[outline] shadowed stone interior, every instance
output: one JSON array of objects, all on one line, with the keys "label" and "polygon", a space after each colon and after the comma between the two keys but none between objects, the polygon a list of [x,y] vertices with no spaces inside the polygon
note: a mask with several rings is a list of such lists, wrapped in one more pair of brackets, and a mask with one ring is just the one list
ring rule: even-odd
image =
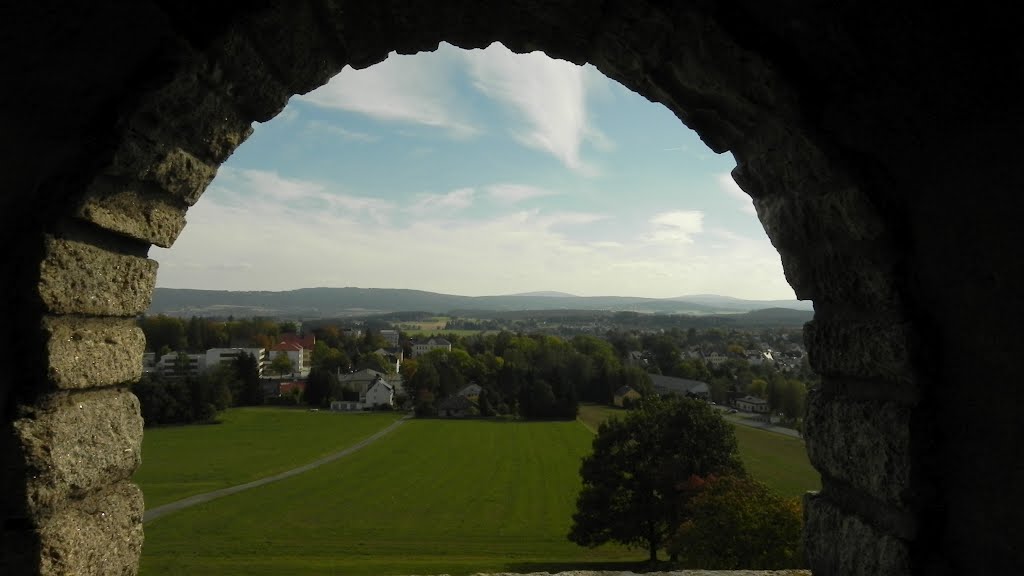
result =
[{"label": "shadowed stone interior", "polygon": [[515,52],[542,50],[553,57],[594,65],[611,78],[671,110],[716,152],[732,151],[738,163],[733,177],[750,196],[798,297],[815,300],[815,318],[805,333],[811,360],[824,382],[809,404],[807,443],[813,462],[823,476],[823,491],[807,500],[806,549],[815,574],[1023,574],[1024,432],[1017,413],[1024,399],[1015,354],[1023,345],[1019,322],[1022,299],[1020,135],[1024,126],[1024,49],[1014,17],[975,3],[920,10],[895,4],[867,9],[853,3],[613,0],[479,0],[358,2],[345,0],[66,2],[40,0],[8,6],[0,27],[1,60],[8,79],[0,112],[2,235],[7,252],[1,301],[7,318],[3,344],[18,368],[6,370],[0,391],[4,536],[0,564],[2,574],[135,574],[142,542],[142,499],[128,479],[139,461],[141,418],[127,385],[139,376],[142,341],[130,318],[148,308],[157,266],[145,256],[150,245],[170,246],[184,226],[185,216],[226,158],[251,132],[251,122],[273,118],[291,96],[320,86],[347,64],[361,68],[383,60],[389,54],[434,50],[441,40],[468,49],[500,41]]}]

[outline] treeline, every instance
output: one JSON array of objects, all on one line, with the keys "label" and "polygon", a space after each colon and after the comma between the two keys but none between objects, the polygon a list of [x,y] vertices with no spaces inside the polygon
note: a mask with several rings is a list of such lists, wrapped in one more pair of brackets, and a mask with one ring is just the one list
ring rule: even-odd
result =
[{"label": "treeline", "polygon": [[147,350],[161,355],[171,351],[182,351],[194,353],[203,352],[211,348],[246,347],[257,347],[270,348],[279,342],[281,334],[297,331],[295,324],[291,322],[281,322],[264,318],[254,318],[219,320],[192,316],[189,320],[163,315],[139,317],[138,324],[146,336]]},{"label": "treeline", "polygon": [[154,373],[144,375],[141,380],[132,386],[132,391],[139,399],[145,427],[214,421],[218,412],[232,406],[259,405],[263,403],[263,393],[260,382],[256,357],[242,353],[233,362],[218,366],[201,374],[193,375],[188,373],[188,360],[185,356],[172,374],[164,376]]},{"label": "treeline", "polygon": [[626,384],[646,394],[650,387],[648,376],[642,369],[623,365],[608,342],[591,336],[577,336],[569,341],[543,335],[518,335],[503,331],[497,334],[477,335],[464,339],[452,334],[453,351],[436,350],[402,364],[403,383],[416,406],[417,414],[428,415],[436,412],[438,404],[472,382],[481,387],[478,403],[480,415],[508,414],[526,418],[575,418],[580,401],[611,403],[615,390]]}]

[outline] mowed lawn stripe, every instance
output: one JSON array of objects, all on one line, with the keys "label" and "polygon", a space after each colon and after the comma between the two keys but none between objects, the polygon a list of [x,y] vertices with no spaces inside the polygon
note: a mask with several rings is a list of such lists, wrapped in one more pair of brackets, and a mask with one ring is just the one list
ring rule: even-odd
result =
[{"label": "mowed lawn stripe", "polygon": [[220,499],[159,519],[148,525],[142,565],[142,574],[220,574],[225,572],[255,574],[349,574],[468,573],[505,570],[536,563],[640,560],[644,553],[611,546],[588,550],[567,542],[566,536],[579,487],[578,471],[581,458],[589,452],[592,435],[576,422],[525,423],[512,422],[413,420],[358,453],[295,478]]},{"label": "mowed lawn stripe", "polygon": [[352,445],[386,427],[402,415],[391,413],[344,414],[280,408],[236,408],[225,411],[221,416],[222,423],[216,424],[147,429],[143,438],[142,463],[133,480],[142,487],[148,509],[198,494],[252,481],[297,467]]}]

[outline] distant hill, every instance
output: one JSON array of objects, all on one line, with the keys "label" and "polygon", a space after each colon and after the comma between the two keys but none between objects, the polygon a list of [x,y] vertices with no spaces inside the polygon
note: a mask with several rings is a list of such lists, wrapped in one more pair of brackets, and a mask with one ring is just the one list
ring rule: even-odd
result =
[{"label": "distant hill", "polygon": [[680,298],[662,299],[631,297],[583,297],[555,292],[537,292],[511,295],[471,297],[405,289],[357,288],[326,288],[320,287],[275,292],[269,291],[230,291],[156,288],[148,314],[164,314],[176,316],[275,316],[297,318],[314,318],[358,316],[413,310],[443,314],[453,310],[479,310],[504,311],[577,309],[672,314],[737,314],[765,308],[787,308],[791,310],[808,310],[807,304],[795,301],[765,302],[704,295],[692,300]]}]

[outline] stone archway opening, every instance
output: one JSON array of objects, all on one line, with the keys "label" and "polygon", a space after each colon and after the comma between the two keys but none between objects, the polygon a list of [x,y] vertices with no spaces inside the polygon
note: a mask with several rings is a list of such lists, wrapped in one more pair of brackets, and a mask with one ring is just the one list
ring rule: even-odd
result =
[{"label": "stone archway opening", "polygon": [[[730,149],[738,161],[733,177],[751,197],[797,296],[815,301],[816,317],[806,331],[807,346],[825,385],[811,400],[806,432],[810,457],[824,478],[823,492],[808,500],[807,551],[818,574],[926,573],[941,569],[966,573],[1012,572],[1024,564],[1014,542],[1019,511],[1020,447],[1009,347],[986,345],[986,332],[1019,343],[1017,330],[996,304],[1018,292],[1020,272],[996,255],[1016,241],[1011,219],[1022,199],[1009,193],[1021,108],[1012,98],[1022,58],[1000,13],[936,13],[925,22],[895,6],[887,18],[848,9],[826,12],[801,7],[788,17],[756,7],[562,2],[450,2],[439,8],[412,2],[358,4],[327,1],[199,8],[191,3],[142,2],[127,8],[102,4],[68,10],[58,4],[22,6],[10,20],[7,59],[29,51],[37,57],[10,67],[26,82],[4,109],[11,130],[4,147],[16,161],[4,176],[11,190],[31,192],[4,196],[6,243],[13,247],[5,304],[19,330],[5,340],[31,367],[24,377],[4,384],[0,401],[4,416],[4,569],[13,573],[133,573],[141,546],[141,497],[128,480],[137,463],[141,424],[136,403],[123,385],[138,377],[142,340],[130,318],[148,307],[156,266],[144,257],[150,244],[170,245],[184,226],[184,215],[255,122],[275,116],[290,95],[311,91],[347,64],[364,68],[389,54],[433,50],[442,39],[468,49],[499,41],[519,53],[537,49],[568,61],[593,64],[606,75],[672,111],[718,153]],[[1011,400],[986,407],[961,380],[982,380],[985,392]],[[943,312],[948,298],[975,301],[976,312]],[[966,186],[976,191],[954,214],[933,196],[952,203]],[[980,61],[1007,72],[992,76]],[[957,142],[971,152],[953,156]],[[964,459],[972,466],[944,466]]]}]

